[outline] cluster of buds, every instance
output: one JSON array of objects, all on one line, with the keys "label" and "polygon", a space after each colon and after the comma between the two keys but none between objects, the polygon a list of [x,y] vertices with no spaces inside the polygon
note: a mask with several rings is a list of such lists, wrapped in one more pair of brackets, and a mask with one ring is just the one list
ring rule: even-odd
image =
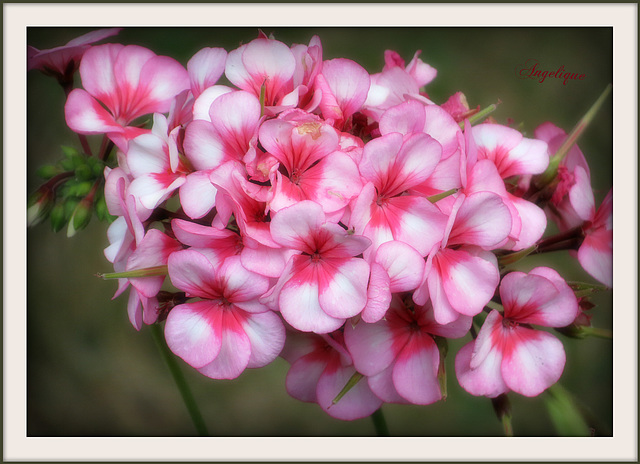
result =
[{"label": "cluster of buds", "polygon": [[[332,417],[349,420],[370,416],[384,403],[432,404],[446,396],[445,356],[455,356],[455,374],[460,385],[472,395],[498,398],[511,391],[527,396],[537,396],[561,378],[566,358],[562,342],[553,334],[537,327],[562,329],[582,323],[585,304],[557,271],[542,266],[525,273],[506,267],[529,254],[571,249],[584,269],[602,284],[612,287],[612,195],[596,210],[587,162],[575,143],[575,133],[568,134],[551,123],[542,124],[530,139],[514,128],[485,119],[489,110],[471,109],[460,91],[438,105],[422,89],[436,77],[436,70],[420,59],[418,50],[408,64],[396,52],[386,51],[384,69],[373,75],[349,58],[324,59],[320,38],[314,36],[307,45],[290,46],[260,33],[258,38],[229,52],[220,48],[203,48],[184,65],[139,46],[114,44],[86,47],[79,65],[82,88],[70,89],[64,110],[68,127],[81,136],[104,134],[100,163],[105,162],[102,197],[111,219],[105,255],[116,271],[104,276],[118,279],[117,296],[128,290],[128,314],[133,327],[163,323],[166,342],[174,353],[207,377],[232,380],[248,368],[264,367],[280,355],[292,364],[285,380],[288,393],[299,400],[318,403]],[[447,338],[471,338],[458,353],[448,353]],[[544,238],[548,220],[555,222],[561,233]]]}]

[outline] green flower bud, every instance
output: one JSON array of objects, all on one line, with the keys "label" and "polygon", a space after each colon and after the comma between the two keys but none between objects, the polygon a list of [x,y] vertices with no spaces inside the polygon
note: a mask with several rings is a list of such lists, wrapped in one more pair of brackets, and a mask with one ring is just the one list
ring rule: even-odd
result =
[{"label": "green flower bud", "polygon": [[81,165],[76,167],[75,170],[75,176],[78,180],[82,181],[85,181],[93,179],[94,177],[93,171],[91,167],[87,164],[83,164]]},{"label": "green flower bud", "polygon": [[54,204],[54,194],[50,189],[42,188],[32,194],[28,201],[27,218],[27,223],[28,227],[34,226],[47,218]]},{"label": "green flower bud", "polygon": [[36,174],[40,177],[44,179],[50,179],[59,174],[63,171],[58,167],[54,165],[44,165],[39,168],[36,172]]},{"label": "green flower bud", "polygon": [[67,237],[71,237],[75,235],[76,232],[85,228],[89,224],[92,214],[92,205],[88,202],[82,199],[78,204],[74,211],[69,223],[67,230]]},{"label": "green flower bud", "polygon": [[90,191],[93,185],[93,181],[86,181],[78,183],[75,189],[75,195],[79,197],[82,197],[87,195]]},{"label": "green flower bud", "polygon": [[52,228],[54,232],[58,232],[65,226],[67,222],[67,218],[65,216],[65,204],[62,202],[57,202],[53,207],[50,213],[50,219]]}]

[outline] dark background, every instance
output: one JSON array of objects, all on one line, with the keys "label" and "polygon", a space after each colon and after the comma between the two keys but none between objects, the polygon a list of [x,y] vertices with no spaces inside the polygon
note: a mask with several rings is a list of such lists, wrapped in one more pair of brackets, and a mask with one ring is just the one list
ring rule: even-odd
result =
[{"label": "dark background", "polygon": [[[172,380],[147,327],[138,334],[129,323],[126,312],[126,295],[111,301],[117,284],[98,279],[94,274],[113,270],[103,255],[107,225],[93,218],[88,228],[68,240],[64,231],[54,234],[46,222],[27,231],[28,262],[27,279],[27,436],[187,436],[196,434]],[[431,100],[442,104],[454,91],[464,91],[471,107],[501,102],[493,117],[499,122],[521,124],[523,132],[531,137],[536,126],[548,120],[569,131],[612,80],[612,29],[606,28],[263,28],[265,32],[286,43],[307,43],[315,33],[321,37],[324,59],[343,57],[353,59],[372,73],[382,70],[384,49],[396,50],[408,63],[416,49],[422,50],[421,58],[439,71],[436,79],[426,87]],[[283,386],[288,364],[280,358],[265,368],[247,371],[234,381],[212,381],[180,361],[212,436],[374,436],[373,424],[368,418],[347,423],[330,418],[317,405],[298,402],[288,396]],[[383,410],[393,436],[501,436],[503,431],[488,399],[472,397],[458,386],[453,369],[454,354],[469,338],[450,342],[448,399],[429,406],[383,405]],[[558,335],[567,350],[567,365],[560,383],[575,395],[576,400],[594,416],[599,434],[611,435],[613,417],[612,341],[598,339],[574,340]],[[41,182],[35,174],[37,167],[61,158],[60,145],[80,146],[75,135],[66,127],[63,116],[64,94],[55,80],[32,70],[28,75],[28,115],[27,194],[35,190]],[[228,51],[257,37],[257,28],[128,28],[106,41],[146,46],[158,54],[171,56],[185,65],[191,56],[203,47],[223,47]],[[579,143],[590,165],[597,205],[612,185],[612,100],[610,96]],[[514,433],[521,436],[554,436],[542,397],[530,399],[511,393]],[[560,252],[519,262],[518,269],[526,271],[540,264],[554,267],[568,280],[593,281],[567,252]],[[27,43],[43,50],[59,46],[89,29],[67,28],[28,28]],[[516,72],[529,59],[537,59],[543,70],[554,71],[560,67],[586,76],[582,81],[577,81],[517,79]],[[612,328],[612,296],[610,291],[595,298],[594,326]],[[90,141],[99,145],[100,136]]]}]

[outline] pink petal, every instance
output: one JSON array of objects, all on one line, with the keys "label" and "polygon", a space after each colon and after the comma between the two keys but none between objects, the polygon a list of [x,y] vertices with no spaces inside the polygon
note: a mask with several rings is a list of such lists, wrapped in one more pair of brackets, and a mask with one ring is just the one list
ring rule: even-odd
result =
[{"label": "pink petal", "polygon": [[441,144],[442,148],[442,159],[445,160],[454,154],[459,148],[458,139],[458,135],[461,131],[459,126],[451,116],[443,109],[436,105],[428,105],[424,107],[425,115],[425,123],[423,131]]},{"label": "pink petal", "polygon": [[[242,62],[247,72],[251,77],[254,88],[259,93],[260,86],[266,81],[266,98],[267,104],[272,104],[276,103],[274,100],[282,88],[292,77],[294,73],[296,64],[293,54],[288,46],[276,40],[258,38],[252,41],[245,47],[242,53]],[[234,76],[229,74],[227,69],[227,76],[231,82],[247,91],[233,80]]]},{"label": "pink petal", "polygon": [[389,308],[392,296],[390,288],[390,278],[385,269],[379,264],[374,262],[371,266],[371,273],[367,290],[367,303],[361,314],[362,320],[368,323],[373,323],[382,319]]},{"label": "pink petal", "polygon": [[325,356],[320,356],[316,351],[299,358],[293,362],[287,374],[285,384],[287,393],[296,399],[306,402],[316,402],[317,398],[316,390],[318,382],[327,364],[328,360]]},{"label": "pink petal", "polygon": [[517,272],[511,272],[502,279],[500,290],[501,299],[505,308],[505,317],[524,323],[540,325],[550,327],[564,327],[572,323],[579,313],[577,300],[573,292],[554,269],[543,267],[537,267],[528,274]]},{"label": "pink petal", "polygon": [[188,246],[199,248],[212,248],[219,251],[226,250],[231,250],[220,254],[224,257],[234,255],[240,239],[237,234],[227,229],[219,229],[212,227],[202,225],[189,221],[174,219],[171,224],[173,233],[180,242]]},{"label": "pink petal", "polygon": [[147,133],[134,138],[129,143],[129,148],[127,152],[127,164],[134,178],[142,176],[151,173],[160,173],[170,171],[169,154],[166,142],[155,134]]},{"label": "pink petal", "polygon": [[478,147],[479,159],[485,158],[493,160],[503,178],[507,178],[515,175],[538,174],[544,171],[548,165],[549,159],[546,142],[538,140],[524,138],[521,133],[514,129],[496,124],[481,124],[473,127],[473,137]]},{"label": "pink petal", "polygon": [[382,114],[379,123],[379,128],[382,135],[388,134],[394,132],[405,134],[416,132],[422,132],[425,124],[425,112],[423,104],[414,100],[409,100],[391,107]]},{"label": "pink petal", "polygon": [[169,274],[172,284],[177,288],[184,291],[191,296],[197,296],[211,299],[218,298],[222,296],[219,291],[211,287],[210,283],[215,280],[216,270],[210,261],[202,254],[194,250],[183,250],[170,255],[168,262]]},{"label": "pink petal", "polygon": [[170,349],[189,364],[196,368],[202,367],[213,361],[220,352],[222,344],[222,321],[223,311],[215,305],[208,301],[200,301],[192,303],[188,303],[176,306],[170,311],[166,321],[165,330],[165,338]]},{"label": "pink petal", "polygon": [[249,237],[245,237],[243,241],[245,245],[240,255],[243,266],[250,271],[269,277],[278,278],[283,272],[287,262],[292,255],[296,254],[295,250],[290,250],[283,248],[272,248],[257,242],[253,243]]},{"label": "pink petal", "polygon": [[378,248],[375,258],[375,262],[382,266],[388,275],[390,280],[390,292],[397,292],[412,291],[418,287],[422,281],[425,261],[421,255],[412,247],[402,242],[396,241],[391,241],[383,244]]},{"label": "pink petal", "polygon": [[508,193],[508,199],[517,211],[521,222],[521,229],[515,244],[511,249],[516,251],[525,249],[533,245],[541,238],[545,231],[547,226],[547,219],[543,210],[533,203]]},{"label": "pink petal", "polygon": [[320,204],[326,213],[332,213],[345,207],[351,199],[360,193],[362,186],[357,166],[350,157],[343,153],[337,151],[322,159],[319,163],[307,170],[300,179],[299,185],[307,198]]},{"label": "pink petal", "polygon": [[[411,195],[406,195],[389,199],[384,207],[378,207],[377,215],[373,217],[369,224],[370,229],[378,228],[390,230],[392,239],[401,241],[413,247],[424,257],[434,245],[442,239],[446,218],[438,209],[425,198]],[[371,237],[368,233],[364,233],[373,240],[372,252],[381,244],[390,240],[382,240],[377,237]]]},{"label": "pink petal", "polygon": [[248,365],[251,354],[251,344],[249,338],[245,333],[239,320],[244,319],[235,311],[223,311],[221,328],[222,332],[222,341],[220,351],[217,357],[210,363],[198,369],[200,372],[208,377],[216,379],[233,379],[238,377]]},{"label": "pink petal", "polygon": [[204,90],[195,100],[193,106],[193,120],[203,120],[211,122],[210,111],[211,104],[221,95],[234,91],[232,88],[222,85],[214,85]]},{"label": "pink petal", "polygon": [[296,204],[280,210],[272,217],[271,226],[271,233],[274,240],[279,244],[286,247],[310,253],[316,253],[315,245],[312,240],[312,233],[320,227],[324,222],[325,216],[321,206],[315,202],[309,201],[303,201]]},{"label": "pink petal", "polygon": [[130,322],[137,331],[141,330],[143,322],[143,312],[141,306],[141,300],[140,295],[135,288],[131,288],[128,299],[127,310]]},{"label": "pink petal", "polygon": [[[453,250],[449,249],[444,249],[434,257],[434,267],[431,272],[441,276],[442,284],[446,297],[452,308],[459,313],[469,316],[474,316],[482,311],[487,302],[493,297],[500,278],[497,266],[484,254],[475,255],[468,249]],[[450,320],[441,320],[436,311],[436,319],[440,324],[450,322]]]},{"label": "pink petal", "polygon": [[[268,278],[258,274],[248,271],[242,266],[240,256],[232,256],[225,259],[221,266],[216,270],[219,276],[224,289],[224,295],[226,299],[244,309],[243,303],[255,300],[269,289],[270,285]],[[262,307],[262,311],[268,310],[266,307]]]},{"label": "pink petal", "polygon": [[393,382],[399,394],[413,404],[430,404],[441,399],[441,394],[437,374],[440,357],[439,351],[433,339],[427,335],[414,335],[400,353],[393,369]]},{"label": "pink petal", "polygon": [[[343,57],[323,62],[321,74],[331,93],[338,105],[342,114],[342,120],[345,120],[360,109],[366,100],[370,84],[370,78],[366,70],[356,63]],[[324,116],[326,111],[323,96],[323,101],[320,105]],[[328,117],[334,113],[329,113]]]},{"label": "pink petal", "polygon": [[498,195],[490,192],[479,192],[467,196],[458,210],[448,241],[448,245],[461,244],[466,244],[479,246],[488,249],[495,247],[505,240],[511,230],[512,221],[509,209]]},{"label": "pink petal", "polygon": [[85,134],[96,134],[122,131],[122,127],[114,120],[113,116],[106,111],[89,93],[82,89],[75,89],[69,94],[65,107],[65,116],[67,125],[75,132]]},{"label": "pink petal", "polygon": [[[141,242],[137,246],[136,250],[132,253],[127,262],[126,271],[166,265],[169,257],[172,253],[181,249],[181,245],[175,240],[156,229],[150,229],[145,235]],[[164,280],[164,276],[150,277],[130,278],[130,281],[142,295],[148,298],[154,297],[160,289]]]},{"label": "pink petal", "polygon": [[319,301],[319,281],[317,273],[317,267],[313,265],[308,257],[298,255],[291,258],[294,264],[293,275],[283,286],[279,296],[279,308],[284,319],[296,329],[307,332],[324,333],[332,332],[342,326],[344,319],[340,318],[335,318],[327,314],[322,308]]},{"label": "pink petal", "polygon": [[208,170],[216,168],[229,159],[224,152],[223,148],[223,144],[210,122],[199,120],[194,120],[189,124],[185,130],[184,147],[185,155],[196,170]]},{"label": "pink petal", "polygon": [[396,364],[392,363],[386,369],[375,375],[368,377],[367,378],[369,386],[374,394],[380,398],[384,403],[410,404],[410,402],[399,394],[393,382],[393,370]]},{"label": "pink petal", "polygon": [[574,171],[575,183],[569,191],[569,200],[571,205],[579,217],[584,221],[591,220],[595,215],[595,202],[589,174],[581,167],[577,166]]},{"label": "pink petal", "polygon": [[218,139],[224,142],[226,157],[240,160],[248,151],[251,139],[257,136],[258,123],[261,115],[260,103],[257,97],[250,93],[241,91],[237,91],[223,94],[213,101],[209,110],[211,122],[214,127]]},{"label": "pink petal", "polygon": [[602,228],[591,233],[587,234],[578,252],[578,259],[582,267],[593,277],[609,287],[613,287],[613,231]]},{"label": "pink petal", "polygon": [[461,348],[456,356],[455,363],[455,369],[458,381],[461,387],[469,393],[476,396],[486,396],[492,398],[496,397],[503,393],[507,392],[509,389],[503,381],[501,372],[502,354],[499,350],[493,349],[484,357],[483,362],[472,368],[470,366],[474,349],[474,342],[470,342]]},{"label": "pink petal", "polygon": [[206,89],[214,85],[224,72],[227,54],[226,50],[219,48],[210,48],[206,47],[197,52],[187,63],[187,69],[189,76],[191,89],[195,99]]},{"label": "pink petal", "polygon": [[384,320],[376,323],[369,323],[359,322],[354,326],[348,323],[345,326],[344,336],[346,346],[352,357],[354,365],[357,371],[367,376],[372,376],[381,372],[389,366],[394,360],[398,352],[404,345],[398,343],[388,323]]},{"label": "pink petal", "polygon": [[361,258],[344,259],[336,258],[323,258],[318,266],[317,273],[319,285],[319,303],[325,313],[335,318],[345,319],[356,315],[361,312],[367,302],[367,285],[369,277],[369,265]]},{"label": "pink petal", "polygon": [[251,354],[247,368],[256,368],[265,366],[274,360],[281,352],[285,342],[285,329],[283,324],[279,317],[274,313],[270,311],[265,313],[252,314],[242,322],[242,327],[250,341],[251,345]]},{"label": "pink petal", "polygon": [[142,92],[139,96],[141,102],[141,106],[137,112],[132,112],[130,116],[132,118],[145,114],[156,112],[165,113],[169,111],[173,98],[182,91],[189,88],[189,78],[186,70],[182,65],[172,58],[165,56],[155,56],[145,63],[140,73],[140,79],[138,87]]},{"label": "pink petal", "polygon": [[180,203],[185,213],[192,219],[198,219],[203,217],[215,206],[217,190],[210,180],[210,171],[196,171],[186,176],[185,182],[180,188]]},{"label": "pink petal", "polygon": [[566,356],[561,342],[551,334],[522,327],[518,327],[510,331],[501,369],[505,384],[512,390],[525,396],[536,396],[558,381],[562,374],[566,360]]},{"label": "pink petal", "polygon": [[90,94],[105,104],[109,109],[113,111],[117,100],[112,99],[116,93],[117,85],[113,70],[118,55],[125,47],[120,44],[106,44],[89,48],[84,54],[79,69],[84,89]]},{"label": "pink petal", "polygon": [[334,405],[333,400],[356,372],[353,367],[334,366],[335,368],[330,364],[320,378],[317,387],[317,400],[319,405],[332,417],[344,420],[353,420],[368,417],[381,406],[382,401],[372,393],[367,383],[362,379],[352,388]]}]

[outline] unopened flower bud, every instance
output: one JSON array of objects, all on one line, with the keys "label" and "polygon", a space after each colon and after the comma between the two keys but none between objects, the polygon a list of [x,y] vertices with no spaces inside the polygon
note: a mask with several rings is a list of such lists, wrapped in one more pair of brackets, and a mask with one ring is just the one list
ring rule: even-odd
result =
[{"label": "unopened flower bud", "polygon": [[84,199],[78,203],[70,220],[67,231],[67,237],[73,237],[77,231],[82,229],[86,227],[90,221],[92,213],[92,204]]},{"label": "unopened flower bud", "polygon": [[58,167],[54,165],[44,165],[39,168],[36,172],[36,174],[40,177],[44,179],[50,179],[57,175],[61,173],[61,169]]},{"label": "unopened flower bud", "polygon": [[61,202],[57,202],[53,207],[50,213],[50,219],[52,228],[54,232],[58,232],[64,227],[67,222],[67,218],[65,214],[65,204]]},{"label": "unopened flower bud", "polygon": [[38,224],[47,218],[54,203],[54,192],[47,188],[41,188],[32,195],[28,202],[27,219],[27,224],[29,227]]}]

